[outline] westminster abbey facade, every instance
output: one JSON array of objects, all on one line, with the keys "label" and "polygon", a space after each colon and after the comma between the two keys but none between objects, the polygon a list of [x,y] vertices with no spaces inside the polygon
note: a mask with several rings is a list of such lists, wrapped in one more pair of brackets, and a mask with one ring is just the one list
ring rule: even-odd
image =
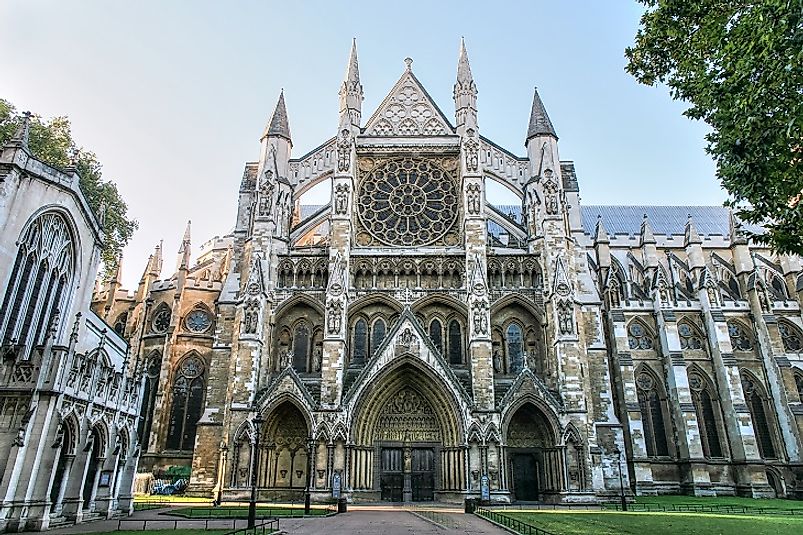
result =
[{"label": "westminster abbey facade", "polygon": [[[339,96],[339,123],[332,125],[333,137],[305,155],[295,156],[283,94],[261,137],[259,158],[244,165],[234,232],[206,243],[193,264],[189,226],[174,272],[162,277],[163,250],[156,248],[137,289],[123,290],[118,279],[106,281],[94,293],[93,310],[131,344],[131,365],[142,378],[140,489],[147,490],[147,479],[185,470],[191,494],[242,500],[255,483],[261,499],[346,497],[354,501],[454,501],[483,496],[492,501],[595,502],[620,495],[620,472],[629,493],[803,497],[803,357],[803,271],[800,258],[781,256],[748,242],[738,222],[724,207],[582,206],[574,163],[560,158],[556,131],[536,91],[521,156],[480,135],[476,88],[465,47],[461,46],[454,90],[454,116],[448,118],[427,93],[408,60],[399,79],[372,115],[362,116],[363,89],[353,45]],[[518,199],[510,205],[493,205],[485,196],[491,182]],[[324,182],[332,191],[325,204],[304,204],[303,195]]]}]

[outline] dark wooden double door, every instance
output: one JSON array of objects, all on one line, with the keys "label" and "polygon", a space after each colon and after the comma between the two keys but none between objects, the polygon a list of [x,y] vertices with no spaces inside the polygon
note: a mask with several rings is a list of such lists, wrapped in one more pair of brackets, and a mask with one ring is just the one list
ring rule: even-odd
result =
[{"label": "dark wooden double door", "polygon": [[536,455],[532,453],[517,453],[512,455],[512,464],[513,486],[514,493],[516,501],[539,501],[537,465]]},{"label": "dark wooden double door", "polygon": [[400,502],[405,501],[405,477],[409,477],[410,483],[410,500],[415,501],[434,501],[435,465],[435,453],[433,448],[411,448],[410,473],[405,473],[404,448],[381,448],[381,468],[380,477],[381,497],[382,501]]}]

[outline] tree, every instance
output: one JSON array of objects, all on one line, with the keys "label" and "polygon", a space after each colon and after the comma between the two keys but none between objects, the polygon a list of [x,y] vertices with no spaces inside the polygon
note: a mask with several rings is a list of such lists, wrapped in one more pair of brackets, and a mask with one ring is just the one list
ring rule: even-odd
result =
[{"label": "tree", "polygon": [[729,195],[727,203],[743,221],[763,227],[763,231],[750,234],[755,240],[771,245],[777,252],[803,254],[803,95],[803,0],[638,0],[646,9],[632,47],[626,49],[627,71],[645,85],[667,84],[673,98],[690,104],[684,115],[705,122],[713,129],[707,136],[707,150],[716,161],[718,178]]},{"label": "tree", "polygon": [[[72,157],[80,177],[79,186],[90,207],[96,215],[103,213],[103,245],[101,256],[105,277],[113,276],[122,251],[131,238],[138,225],[136,221],[128,218],[128,208],[114,183],[102,180],[102,167],[95,154],[79,148],[72,138],[69,119],[63,116],[45,121],[35,114],[31,119],[29,141],[29,147],[34,156],[53,167],[60,168],[68,167]],[[23,117],[8,101],[0,99],[0,146],[12,137],[20,125]]]}]

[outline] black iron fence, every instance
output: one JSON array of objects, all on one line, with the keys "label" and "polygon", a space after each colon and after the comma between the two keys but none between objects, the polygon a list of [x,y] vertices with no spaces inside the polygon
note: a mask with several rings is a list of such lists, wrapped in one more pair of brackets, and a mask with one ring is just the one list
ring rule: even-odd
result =
[{"label": "black iron fence", "polygon": [[228,532],[223,535],[264,535],[272,533],[279,530],[279,522],[277,518],[272,520],[266,521],[258,524],[253,527],[246,527]]},{"label": "black iron fence", "polygon": [[[211,529],[216,530],[232,529],[232,533],[239,532],[238,526],[242,529],[246,529],[247,520],[239,519],[165,519],[140,519],[120,518],[118,520],[117,531],[177,530],[177,529],[206,531]],[[261,525],[270,525],[275,524],[275,529],[278,530],[278,519],[264,520]],[[263,533],[270,533],[270,531],[266,531]]]},{"label": "black iron fence", "polygon": [[[767,515],[803,516],[803,509],[765,507],[748,505],[722,504],[662,504],[640,503],[629,503],[626,509],[630,512],[680,512],[726,514]],[[607,509],[621,511],[621,504],[617,503],[611,503],[604,506]]]},{"label": "black iron fence", "polygon": [[516,518],[497,511],[480,508],[476,508],[475,514],[505,527],[522,535],[556,535],[531,524]]}]

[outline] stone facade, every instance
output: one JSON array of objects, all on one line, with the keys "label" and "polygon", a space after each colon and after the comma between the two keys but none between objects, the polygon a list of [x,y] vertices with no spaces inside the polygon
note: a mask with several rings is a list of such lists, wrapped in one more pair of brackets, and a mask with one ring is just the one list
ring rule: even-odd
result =
[{"label": "stone facade", "polygon": [[101,222],[90,210],[79,188],[79,177],[74,168],[56,170],[33,157],[28,147],[28,117],[11,141],[0,149],[0,281],[4,281],[0,313],[0,457],[4,460],[0,468],[0,531],[42,530],[63,523],[84,521],[133,511],[132,490],[139,452],[136,425],[138,418],[141,381],[128,372],[128,344],[89,308],[96,271],[100,260]]},{"label": "stone facade", "polygon": [[[745,241],[727,209],[712,207],[581,207],[574,163],[560,160],[557,134],[536,91],[522,157],[479,135],[477,89],[462,45],[454,89],[455,121],[447,119],[412,72],[412,60],[370,119],[362,121],[363,92],[353,45],[340,93],[339,123],[332,138],[302,157],[291,157],[292,141],[283,94],[262,136],[259,160],[245,164],[234,233],[211,241],[194,267],[189,263],[189,228],[172,278],[160,280],[162,253],[158,247],[134,293],[109,280],[94,295],[94,309],[130,341],[146,383],[143,399],[143,479],[178,465],[191,472],[190,494],[243,499],[255,483],[262,499],[298,498],[308,491],[316,501],[342,495],[352,500],[456,501],[483,494],[493,501],[593,502],[619,496],[621,471],[629,492],[800,496],[803,368],[800,302],[803,295],[800,258],[781,257]],[[485,200],[488,181],[502,185],[521,201],[514,206],[495,206]],[[304,206],[301,196],[323,182],[331,184],[331,200],[323,206]]]}]

